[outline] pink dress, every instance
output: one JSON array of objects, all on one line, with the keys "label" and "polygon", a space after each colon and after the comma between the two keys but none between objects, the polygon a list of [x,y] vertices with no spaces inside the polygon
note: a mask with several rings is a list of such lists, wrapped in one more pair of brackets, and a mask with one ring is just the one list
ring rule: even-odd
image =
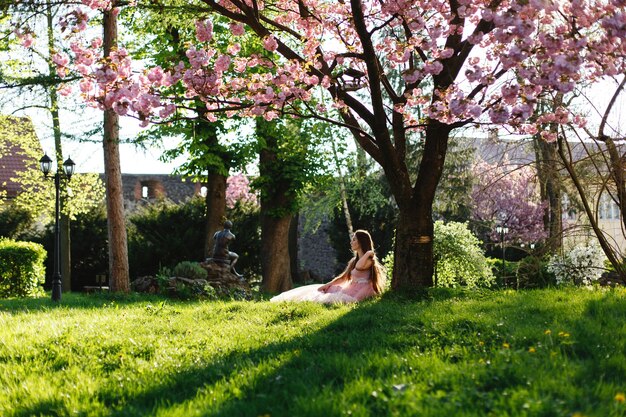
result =
[{"label": "pink dress", "polygon": [[299,287],[282,293],[269,300],[273,302],[286,301],[310,301],[328,304],[335,303],[348,303],[357,302],[376,294],[372,286],[371,279],[371,269],[361,270],[353,269],[351,273],[351,279],[341,283],[329,287],[325,293],[318,290],[323,284],[316,284]]}]

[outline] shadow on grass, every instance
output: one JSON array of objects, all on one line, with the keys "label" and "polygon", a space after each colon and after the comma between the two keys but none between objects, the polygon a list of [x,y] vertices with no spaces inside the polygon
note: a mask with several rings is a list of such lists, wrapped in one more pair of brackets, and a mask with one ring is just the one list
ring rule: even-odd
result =
[{"label": "shadow on grass", "polygon": [[[431,302],[416,302],[414,297],[401,297],[390,295],[380,300],[361,304],[326,327],[314,333],[244,352],[236,351],[218,359],[209,366],[182,372],[169,381],[132,398],[119,399],[115,393],[101,392],[101,399],[115,410],[113,416],[141,416],[154,409],[175,414],[177,406],[184,410],[192,401],[197,414],[207,416],[321,416],[342,415],[351,405],[370,415],[390,415],[394,395],[402,396],[402,392],[390,385],[369,387],[362,381],[372,376],[384,381],[393,381],[396,374],[419,372],[396,364],[387,367],[384,358],[405,352],[422,353],[437,352],[445,360],[455,363],[465,358],[447,350],[451,345],[463,344],[462,338],[471,334],[485,334],[497,327],[500,317],[492,312],[514,307],[524,321],[535,313],[536,305],[520,306],[517,296],[481,303],[485,311],[481,318],[452,320],[440,327],[428,316]],[[435,290],[417,297],[432,300],[463,300],[468,295],[464,292]],[[298,315],[298,306],[286,304],[274,320],[284,325],[306,318]],[[525,385],[525,381],[510,377],[505,385],[503,381],[494,381],[490,373],[482,388],[486,391],[501,391],[512,385]],[[453,388],[443,376],[441,381],[429,381],[433,395],[437,390]],[[237,389],[233,393],[232,386],[222,393],[223,385],[237,380]],[[337,392],[346,392],[343,405],[337,402]],[[416,378],[426,381],[437,377],[422,375]],[[477,392],[475,400],[480,401],[481,392]],[[215,392],[215,399],[211,398],[211,391]],[[375,390],[381,395],[373,396]]]},{"label": "shadow on grass", "polygon": [[[439,358],[452,365],[465,359],[463,349],[472,350],[472,346],[464,346],[464,339],[475,341],[478,335],[493,339],[486,342],[495,346],[507,340],[507,333],[524,326],[536,333],[550,325],[551,309],[567,309],[567,297],[554,296],[542,303],[523,293],[517,293],[486,296],[484,300],[463,306],[465,314],[460,318],[440,319],[436,315],[459,314],[459,308],[451,305],[450,300],[466,300],[466,293],[436,290],[421,296],[422,301],[390,295],[360,304],[324,328],[311,333],[256,348],[236,351],[214,358],[210,364],[180,371],[136,394],[127,393],[111,386],[100,389],[96,396],[110,409],[110,416],[189,415],[214,416],[328,416],[343,415],[352,406],[356,414],[380,416],[414,414],[409,410],[394,409],[394,396],[403,397],[402,374],[414,383],[418,380],[424,383],[424,398],[405,401],[401,407],[412,401],[446,401],[436,397],[438,392],[456,388],[444,374],[425,375],[398,360],[386,361],[389,356],[429,354],[435,352]],[[626,312],[623,301],[609,295],[599,300],[588,301],[582,313],[569,315],[555,314],[553,318],[568,327],[586,344],[587,338],[608,337],[601,333],[605,313],[610,310],[614,320]],[[526,388],[527,380],[512,372],[498,375],[496,370],[485,368],[484,375],[477,374],[468,397],[479,404],[488,395],[498,395],[512,387]],[[297,325],[313,312],[296,304],[284,303],[268,323],[267,332],[274,326]],[[578,375],[580,386],[589,385],[589,377],[603,370],[590,364]],[[596,362],[599,352],[574,350],[571,355],[589,356],[589,362]],[[38,407],[30,409],[23,409],[14,415],[21,417],[38,415]],[[607,349],[615,349],[625,342],[623,336],[607,343]],[[378,381],[389,381],[388,386],[371,386],[370,376]],[[609,376],[613,381],[622,376],[621,367]]]}]

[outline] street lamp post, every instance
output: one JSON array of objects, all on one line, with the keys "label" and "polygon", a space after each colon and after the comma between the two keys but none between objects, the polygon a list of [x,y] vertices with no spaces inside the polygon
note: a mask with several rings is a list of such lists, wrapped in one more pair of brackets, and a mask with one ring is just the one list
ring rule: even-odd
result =
[{"label": "street lamp post", "polygon": [[[60,269],[60,230],[59,226],[60,206],[60,179],[61,175],[58,169],[53,178],[55,186],[55,219],[54,242],[54,270],[52,282],[52,301],[60,301],[62,292],[62,283]],[[45,178],[48,178],[48,174],[51,172],[53,160],[46,154],[40,159],[40,166]],[[68,181],[70,180],[73,173],[74,173],[75,164],[69,157],[63,164],[63,171]]]},{"label": "street lamp post", "polygon": [[509,231],[508,227],[504,226],[497,226],[496,228],[496,232],[499,233],[501,242],[502,254],[502,275],[504,281],[505,265],[505,236]]}]

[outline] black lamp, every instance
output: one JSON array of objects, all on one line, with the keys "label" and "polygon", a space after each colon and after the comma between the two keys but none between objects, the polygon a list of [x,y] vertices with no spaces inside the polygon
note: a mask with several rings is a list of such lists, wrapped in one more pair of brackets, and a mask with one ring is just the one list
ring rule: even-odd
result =
[{"label": "black lamp", "polygon": [[[55,225],[54,272],[52,282],[52,301],[60,301],[62,292],[62,283],[60,269],[60,240],[59,225],[60,203],[60,174],[58,171],[54,174],[55,190]],[[52,169],[52,160],[46,153],[40,160],[40,166],[45,178],[47,178]],[[63,164],[63,170],[66,178],[69,181],[74,172],[75,166],[76,165],[69,157]]]}]

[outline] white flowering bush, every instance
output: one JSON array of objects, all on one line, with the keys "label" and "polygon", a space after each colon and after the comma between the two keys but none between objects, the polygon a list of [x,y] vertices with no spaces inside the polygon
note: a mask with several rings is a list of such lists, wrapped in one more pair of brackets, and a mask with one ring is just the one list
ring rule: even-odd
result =
[{"label": "white flowering bush", "polygon": [[557,285],[569,284],[578,285],[588,285],[598,280],[604,271],[604,261],[605,257],[600,247],[596,244],[580,244],[575,247],[564,256],[554,256],[550,258],[547,268],[548,271],[555,274]]}]

